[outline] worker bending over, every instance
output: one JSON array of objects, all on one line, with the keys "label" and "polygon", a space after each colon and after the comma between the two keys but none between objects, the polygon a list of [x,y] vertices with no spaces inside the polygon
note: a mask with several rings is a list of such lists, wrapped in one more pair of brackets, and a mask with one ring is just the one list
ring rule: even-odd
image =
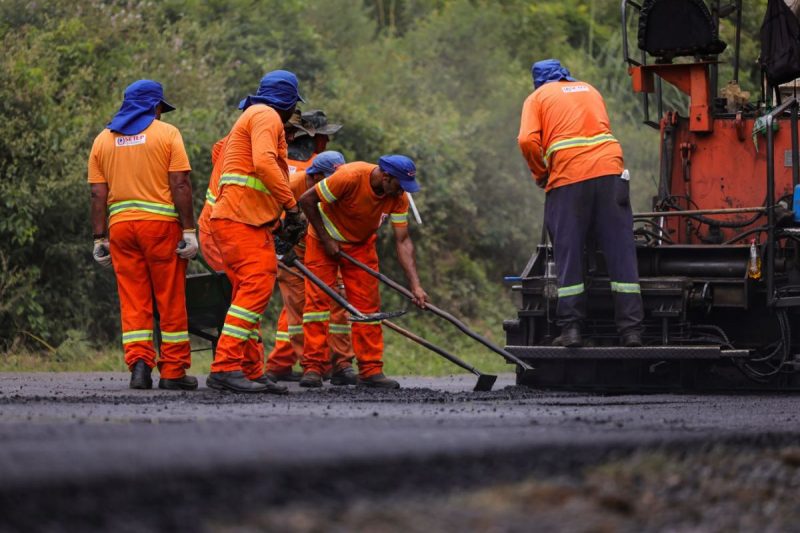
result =
[{"label": "worker bending over", "polygon": [[[151,369],[157,364],[160,372],[159,389],[192,390],[197,388],[197,379],[185,374],[191,363],[185,297],[185,276],[187,260],[195,256],[198,246],[194,225],[189,162],[179,129],[160,120],[161,114],[176,109],[164,100],[162,85],[152,80],[140,80],[127,87],[121,108],[104,130],[95,139],[88,162],[88,181],[91,185],[91,216],[94,238],[94,259],[103,266],[113,265],[119,293],[125,361],[131,373],[130,388],[149,390],[152,386]],[[155,363],[153,297],[158,311],[160,330],[160,358]]]},{"label": "worker bending over", "polygon": [[546,190],[545,223],[553,242],[558,279],[557,323],[561,328],[561,335],[554,340],[554,344],[572,347],[582,346],[581,328],[586,316],[586,296],[583,272],[583,253],[588,231],[593,231],[604,254],[615,300],[615,319],[622,345],[628,347],[641,346],[643,312],[633,235],[632,214],[629,196],[629,181],[623,177],[624,164],[621,146],[612,134],[604,101],[599,92],[586,82],[576,81],[557,59],[535,62],[532,68],[534,91],[526,100],[522,112],[518,143],[538,186]]},{"label": "worker bending over", "polygon": [[[364,162],[358,162],[342,165],[335,173],[304,193],[299,202],[311,225],[306,241],[305,263],[307,268],[332,287],[340,270],[349,302],[363,313],[379,312],[380,305],[378,280],[363,270],[339,256],[340,249],[377,271],[376,233],[384,218],[388,217],[394,229],[397,257],[406,275],[416,304],[423,308],[429,297],[421,286],[416,269],[413,244],[408,231],[408,200],[406,194],[418,191],[419,186],[415,178],[416,170],[412,160],[403,155],[387,155],[380,158],[377,165]],[[304,349],[302,364],[304,373],[299,385],[306,387],[321,387],[323,370],[327,362],[326,343],[329,327],[331,301],[323,291],[307,280],[305,288],[306,300],[303,317]],[[359,368],[358,384],[371,387],[399,388],[399,383],[386,377],[382,371],[383,338],[381,323],[355,322],[352,326],[352,341]]]},{"label": "worker bending over", "polygon": [[[279,316],[275,346],[267,360],[267,376],[274,381],[298,381],[301,377],[293,372],[292,368],[296,361],[303,359],[303,311],[305,303],[305,287],[303,278],[284,269],[278,269],[277,279],[284,305]],[[331,309],[331,317],[328,329],[327,346],[329,350],[328,361],[323,369],[323,375],[330,372],[332,385],[355,385],[357,378],[352,368],[353,352],[351,340],[351,326],[348,321],[346,310],[335,304]],[[305,192],[324,179],[332,175],[345,162],[344,155],[335,151],[325,151],[315,156],[312,164],[304,171],[300,171],[291,175],[289,186],[298,201]],[[304,240],[295,246],[294,251],[300,261],[304,260],[306,246]],[[336,289],[344,286],[340,274],[336,280]]]},{"label": "worker bending over", "polygon": [[[281,233],[284,240],[294,243],[305,230],[305,223],[288,184],[287,150],[283,124],[291,116],[300,97],[296,76],[289,71],[277,70],[265,75],[256,94],[246,97],[239,105],[243,112],[229,133],[224,149],[218,196],[213,207],[210,226],[227,274],[234,284],[233,298],[220,335],[207,383],[211,388],[241,392],[259,392],[286,393],[286,388],[270,381],[264,374],[263,352],[255,355],[247,346],[257,332],[261,317],[268,304],[274,285],[277,266],[272,232],[282,226]],[[283,225],[280,219],[285,210]]]}]

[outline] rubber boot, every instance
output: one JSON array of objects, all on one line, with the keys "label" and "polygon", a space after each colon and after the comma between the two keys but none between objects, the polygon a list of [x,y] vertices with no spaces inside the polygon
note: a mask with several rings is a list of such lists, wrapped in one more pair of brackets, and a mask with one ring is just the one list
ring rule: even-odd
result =
[{"label": "rubber boot", "polygon": [[643,343],[640,331],[626,331],[621,336],[621,345],[624,347],[639,347],[643,346]]},{"label": "rubber boot", "polygon": [[322,377],[319,373],[309,371],[309,372],[304,373],[303,377],[300,379],[299,384],[300,387],[309,388],[319,388],[323,386]]},{"label": "rubber boot", "polygon": [[400,383],[387,377],[382,373],[378,373],[366,378],[359,377],[357,384],[358,386],[375,388],[390,389],[400,389]]},{"label": "rubber boot", "polygon": [[580,326],[575,323],[570,323],[562,327],[561,334],[553,340],[552,345],[554,346],[575,347],[579,347],[583,345],[581,335]]},{"label": "rubber boot", "polygon": [[266,389],[262,392],[273,394],[288,394],[288,388],[284,385],[279,384],[271,379],[266,373],[260,377],[252,380],[257,383],[262,384],[266,386]]},{"label": "rubber boot", "polygon": [[347,366],[340,369],[333,373],[330,380],[330,384],[336,386],[356,385],[358,380],[355,372],[351,367]]},{"label": "rubber boot", "polygon": [[250,393],[256,393],[265,392],[267,388],[266,385],[249,380],[242,371],[231,371],[229,372],[213,372],[209,374],[206,383],[209,388],[220,390],[226,390],[235,392]]},{"label": "rubber boot", "polygon": [[152,379],[151,375],[152,369],[147,365],[145,361],[140,359],[134,363],[133,369],[131,371],[131,377],[129,387],[132,389],[140,389],[144,390],[152,388]]},{"label": "rubber boot", "polygon": [[198,381],[196,377],[185,375],[183,377],[171,379],[159,378],[158,389],[175,390],[196,390],[198,387]]}]

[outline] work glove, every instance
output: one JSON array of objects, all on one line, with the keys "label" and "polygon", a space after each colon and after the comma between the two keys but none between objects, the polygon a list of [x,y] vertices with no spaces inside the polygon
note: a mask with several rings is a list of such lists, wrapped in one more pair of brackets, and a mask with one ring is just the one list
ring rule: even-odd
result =
[{"label": "work glove", "polygon": [[199,246],[195,229],[185,229],[183,232],[183,237],[176,249],[176,253],[183,259],[193,259],[197,254]]},{"label": "work glove", "polygon": [[294,250],[294,246],[286,241],[283,241],[278,235],[274,235],[274,239],[276,254],[283,263],[291,266],[298,258]]},{"label": "work glove", "polygon": [[301,211],[299,209],[292,211],[286,211],[284,219],[282,221],[281,227],[275,234],[278,239],[292,246],[296,245],[306,232],[307,222]]},{"label": "work glove", "polygon": [[93,258],[101,267],[109,267],[112,261],[110,253],[109,240],[106,238],[99,238],[94,240]]}]

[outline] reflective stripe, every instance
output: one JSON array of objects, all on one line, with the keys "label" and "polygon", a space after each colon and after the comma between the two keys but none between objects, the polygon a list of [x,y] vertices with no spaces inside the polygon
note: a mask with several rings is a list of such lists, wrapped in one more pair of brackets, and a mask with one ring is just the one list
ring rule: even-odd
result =
[{"label": "reflective stripe", "polygon": [[168,332],[161,330],[161,338],[163,343],[174,343],[189,342],[189,335],[188,331]]},{"label": "reflective stripe", "polygon": [[611,281],[611,289],[613,292],[633,294],[637,294],[641,292],[640,285],[639,283],[633,283],[615,282]]},{"label": "reflective stripe", "polygon": [[242,340],[246,340],[250,337],[251,331],[247,329],[237,326],[225,323],[223,327],[221,335],[226,335]]},{"label": "reflective stripe", "polygon": [[319,322],[328,321],[330,318],[330,311],[325,311],[323,312],[312,312],[303,314],[303,323],[314,322]]},{"label": "reflective stripe", "polygon": [[345,324],[329,323],[329,332],[333,334],[347,334],[351,333],[351,327],[349,324]]},{"label": "reflective stripe", "polygon": [[584,292],[584,283],[563,287],[559,287],[557,291],[559,298],[573,296],[581,294]]},{"label": "reflective stripe", "polygon": [[138,200],[128,200],[113,203],[109,205],[108,210],[110,217],[125,211],[140,211],[167,216],[171,217],[178,218],[178,214],[173,204],[167,204]]},{"label": "reflective stripe", "polygon": [[217,197],[212,193],[210,189],[207,189],[206,196],[206,200],[210,205],[214,205],[216,202]]},{"label": "reflective stripe", "polygon": [[254,312],[242,307],[235,305],[231,305],[229,309],[227,314],[235,317],[252,323],[256,323],[260,320],[261,316],[259,313]]},{"label": "reflective stripe", "polygon": [[357,321],[359,322],[354,322],[355,325],[380,325],[381,323],[381,321]]},{"label": "reflective stripe", "polygon": [[288,332],[282,331],[278,331],[277,333],[276,331],[275,341],[278,342],[290,342],[290,337]]},{"label": "reflective stripe", "polygon": [[153,330],[134,330],[136,331],[123,332],[122,337],[122,341],[123,345],[131,342],[152,341],[153,337]]},{"label": "reflective stripe", "polygon": [[259,341],[261,340],[259,332],[256,328],[250,331],[249,339]]},{"label": "reflective stripe", "polygon": [[328,177],[319,183],[318,189],[322,196],[325,201],[329,203],[335,202],[337,199],[333,193],[330,190],[327,184]]},{"label": "reflective stripe", "polygon": [[559,141],[554,143],[548,147],[544,156],[544,160],[546,164],[551,155],[556,151],[568,148],[591,146],[601,144],[608,142],[618,142],[616,138],[610,133],[605,133],[590,137],[575,137]]},{"label": "reflective stripe", "polygon": [[327,231],[331,237],[340,242],[349,242],[343,236],[332,222],[323,211],[321,203],[318,203],[318,208],[322,218],[324,226]]},{"label": "reflective stripe", "polygon": [[288,334],[291,336],[302,335],[303,333],[303,326],[301,325],[289,325],[288,328]]},{"label": "reflective stripe", "polygon": [[264,184],[256,177],[236,174],[223,174],[220,179],[219,185],[220,189],[224,185],[233,185],[251,188],[268,195],[271,194]]},{"label": "reflective stripe", "polygon": [[394,213],[390,214],[390,222],[394,224],[400,224],[408,222],[408,211],[403,213]]}]

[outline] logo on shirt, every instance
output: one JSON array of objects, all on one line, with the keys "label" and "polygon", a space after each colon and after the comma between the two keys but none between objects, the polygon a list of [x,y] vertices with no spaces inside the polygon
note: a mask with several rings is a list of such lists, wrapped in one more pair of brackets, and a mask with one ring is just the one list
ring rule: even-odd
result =
[{"label": "logo on shirt", "polygon": [[146,143],[146,134],[135,134],[137,135],[121,136],[116,138],[115,143],[117,147],[121,147],[138,145]]},{"label": "logo on shirt", "polygon": [[588,86],[584,85],[579,85],[575,86],[566,86],[562,87],[562,91],[565,93],[586,92],[590,92]]},{"label": "logo on shirt", "polygon": [[289,174],[292,174],[296,172],[298,167],[290,165],[288,167]]}]

